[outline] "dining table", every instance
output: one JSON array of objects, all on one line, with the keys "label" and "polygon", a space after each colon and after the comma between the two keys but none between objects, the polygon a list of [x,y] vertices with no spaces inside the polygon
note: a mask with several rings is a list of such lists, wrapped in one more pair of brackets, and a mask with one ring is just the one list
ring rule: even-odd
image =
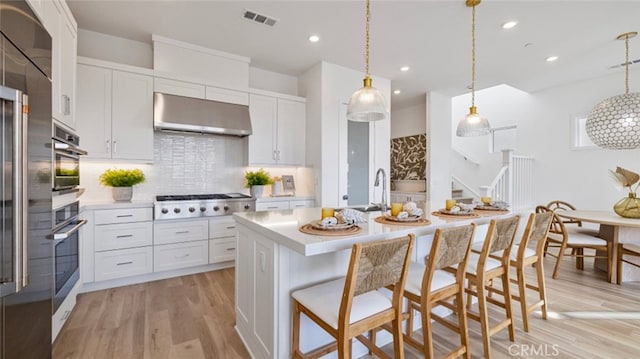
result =
[{"label": "dining table", "polygon": [[[599,224],[599,232],[598,237],[606,240],[612,242],[610,255],[613,262],[612,270],[608,275],[608,281],[612,283],[616,283],[617,259],[617,248],[619,243],[627,243],[640,245],[640,219],[636,218],[627,218],[619,216],[614,211],[590,210],[561,210],[556,212],[560,217],[587,222]],[[623,281],[640,281],[640,269],[628,264],[623,263]],[[602,261],[596,261],[596,267],[601,269],[606,270],[606,263],[603,259]]]}]

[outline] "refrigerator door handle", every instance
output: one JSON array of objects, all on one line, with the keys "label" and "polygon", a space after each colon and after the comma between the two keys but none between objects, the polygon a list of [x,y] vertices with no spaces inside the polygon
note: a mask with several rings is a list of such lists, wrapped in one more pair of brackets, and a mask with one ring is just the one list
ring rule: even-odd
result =
[{"label": "refrigerator door handle", "polygon": [[27,94],[22,93],[22,104],[20,113],[22,114],[22,127],[21,138],[22,164],[21,191],[22,227],[21,262],[22,266],[21,271],[21,281],[17,286],[17,292],[29,284],[28,254],[29,250],[28,242],[29,234],[29,198],[27,194],[29,186],[28,159],[28,135],[29,103]]}]

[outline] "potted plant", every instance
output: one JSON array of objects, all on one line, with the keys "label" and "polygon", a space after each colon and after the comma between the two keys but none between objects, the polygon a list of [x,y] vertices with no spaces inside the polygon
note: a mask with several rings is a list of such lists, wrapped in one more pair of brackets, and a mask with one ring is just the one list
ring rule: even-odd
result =
[{"label": "potted plant", "polygon": [[117,169],[107,169],[99,178],[101,184],[108,187],[112,187],[112,194],[114,201],[130,201],[132,197],[132,186],[141,183],[145,181],[144,173],[139,169]]},{"label": "potted plant", "polygon": [[268,172],[261,168],[256,171],[249,171],[245,172],[246,187],[250,188],[250,192],[252,196],[257,198],[263,196],[265,186],[271,184],[272,180]]}]

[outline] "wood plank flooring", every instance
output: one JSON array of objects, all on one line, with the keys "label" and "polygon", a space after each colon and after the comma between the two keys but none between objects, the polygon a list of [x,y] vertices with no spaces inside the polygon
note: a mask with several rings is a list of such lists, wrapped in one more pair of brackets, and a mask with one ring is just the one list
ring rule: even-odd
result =
[{"label": "wood plank flooring", "polygon": [[[249,358],[248,354],[234,328],[234,269],[218,271],[198,274],[88,293],[79,296],[77,306],[54,344],[53,359],[72,358],[152,358],[196,358]],[[493,358],[530,358],[541,357],[570,358],[634,358],[640,356],[640,283],[610,284],[605,281],[604,273],[594,270],[592,264],[587,261],[584,271],[576,270],[571,259],[566,259],[557,280],[550,279],[553,258],[545,258],[550,313],[548,320],[542,320],[538,313],[531,314],[530,333],[523,332],[519,307],[514,301],[514,311],[516,319],[516,343],[510,342],[505,329],[491,338]],[[469,321],[472,358],[482,358],[482,341],[478,322]],[[435,324],[436,352],[457,340],[447,329]],[[406,359],[423,357],[411,348],[406,348]],[[501,319],[502,312],[492,309],[490,316]],[[384,349],[391,354],[393,348],[389,345]],[[533,278],[531,269],[527,279]],[[622,318],[611,318],[612,314]]]}]

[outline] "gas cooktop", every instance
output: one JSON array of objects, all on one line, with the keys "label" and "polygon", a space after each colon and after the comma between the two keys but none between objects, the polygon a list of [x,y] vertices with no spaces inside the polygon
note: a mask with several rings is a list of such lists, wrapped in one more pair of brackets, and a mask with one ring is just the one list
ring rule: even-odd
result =
[{"label": "gas cooktop", "polygon": [[207,194],[185,195],[162,195],[156,196],[156,201],[154,205],[154,217],[156,220],[189,218],[208,217],[230,215],[235,212],[240,212],[255,211],[255,203],[256,199],[248,195],[240,193],[227,193],[225,194]]}]

